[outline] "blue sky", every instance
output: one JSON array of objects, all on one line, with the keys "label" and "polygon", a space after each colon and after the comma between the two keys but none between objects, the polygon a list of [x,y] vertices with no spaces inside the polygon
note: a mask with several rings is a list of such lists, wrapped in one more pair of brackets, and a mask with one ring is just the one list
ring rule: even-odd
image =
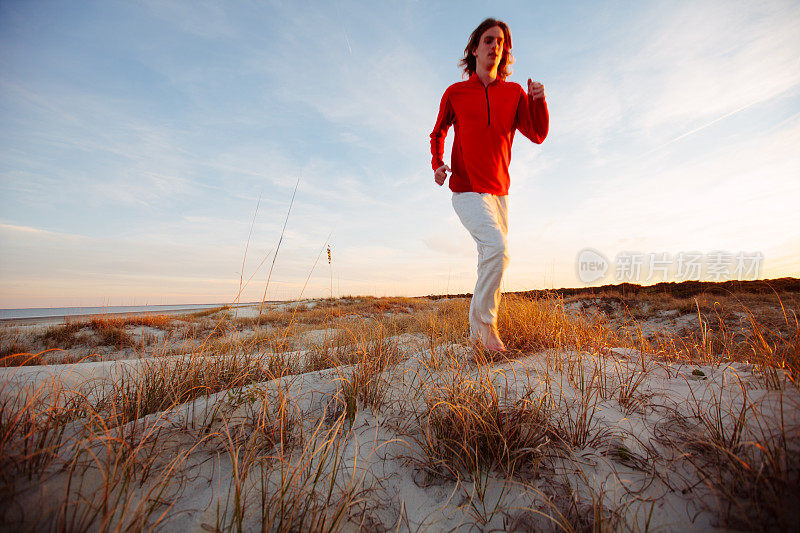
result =
[{"label": "blue sky", "polygon": [[[613,260],[619,253],[762,252],[760,278],[800,275],[800,34],[800,5],[796,2],[284,2],[33,2],[5,0],[0,11],[0,307],[232,301],[237,293],[252,216],[259,205],[243,275],[255,274],[241,299],[261,299],[267,269],[255,270],[276,245],[296,180],[300,182],[267,297],[281,299],[304,295],[355,294],[389,295],[471,291],[476,260],[474,244],[451,209],[449,191],[433,184],[428,140],[443,89],[462,78],[457,63],[472,29],[487,15],[506,20],[513,31],[514,82],[532,78],[545,84],[551,119],[550,137],[540,147],[517,135],[511,168],[510,217],[511,264],[503,286],[508,290],[581,285],[575,267],[577,252],[589,246]],[[334,261],[314,263],[329,236]]]}]

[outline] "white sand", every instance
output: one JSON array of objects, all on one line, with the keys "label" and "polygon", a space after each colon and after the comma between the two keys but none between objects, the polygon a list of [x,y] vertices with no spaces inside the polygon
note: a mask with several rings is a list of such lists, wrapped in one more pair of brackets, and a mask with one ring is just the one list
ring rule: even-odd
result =
[{"label": "white sand", "polygon": [[[344,421],[333,456],[339,460],[336,470],[332,461],[322,467],[324,485],[332,479],[335,495],[330,507],[342,501],[341,490],[354,486],[362,503],[350,509],[366,511],[352,519],[368,526],[407,531],[556,530],[553,520],[571,501],[576,513],[591,524],[593,513],[601,508],[615,516],[617,530],[705,531],[720,528],[715,495],[685,457],[692,439],[704,434],[697,415],[711,415],[715,405],[722,405],[721,425],[728,431],[737,423],[737,414],[746,406],[743,442],[755,441],[765,432],[784,428],[790,452],[796,456],[800,442],[800,395],[796,388],[770,389],[750,364],[740,363],[705,366],[661,363],[633,349],[615,348],[604,354],[573,352],[522,354],[516,360],[479,367],[466,363],[467,350],[460,345],[438,346],[437,352],[455,356],[455,365],[433,369],[428,366],[431,354],[424,335],[405,335],[391,339],[404,355],[403,360],[377,376],[386,381],[386,402],[378,408],[360,406],[352,422]],[[175,473],[169,513],[156,529],[167,531],[205,531],[232,517],[236,471],[224,447],[211,441],[200,444],[188,437],[202,427],[234,427],[280,390],[285,392],[299,425],[297,447],[285,457],[288,465],[318,438],[313,432],[334,427],[341,408],[341,384],[352,375],[353,367],[346,366],[301,374],[202,397],[165,412],[151,414],[128,425],[162,429],[164,450],[190,451]],[[422,385],[445,384],[464,377],[488,376],[507,404],[530,393],[536,398],[546,394],[553,414],[563,420],[580,419],[581,383],[606,383],[592,399],[590,432],[598,442],[568,449],[551,444],[534,478],[505,478],[497,471],[485,472],[476,480],[463,471],[458,478],[430,474],[421,443],[425,438],[426,393]],[[121,372],[144,364],[138,359],[0,369],[0,398],[11,398],[20,388],[45,388],[54,380],[73,388],[89,380],[112,380]],[[23,517],[11,510],[6,519],[22,519],[25,526],[49,524],[57,515],[66,485],[64,471],[52,473],[44,483],[20,484],[14,501],[29,512]],[[246,530],[259,529],[259,498],[263,478],[270,494],[277,492],[281,471],[275,464],[264,473],[254,469],[243,483],[250,511],[243,522]],[[329,329],[303,333],[305,344],[321,343],[333,333]],[[629,406],[621,405],[620,390],[642,376]],[[100,483],[99,473],[89,470],[85,475],[85,484]],[[286,356],[301,364],[305,351]],[[560,373],[554,363],[559,360],[565,365]],[[358,529],[352,522],[345,529]]]}]

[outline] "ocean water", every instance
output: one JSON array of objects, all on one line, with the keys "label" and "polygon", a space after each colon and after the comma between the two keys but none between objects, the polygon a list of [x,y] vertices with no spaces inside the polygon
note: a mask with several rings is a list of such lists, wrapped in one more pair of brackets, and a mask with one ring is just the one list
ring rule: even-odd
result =
[{"label": "ocean water", "polygon": [[152,313],[183,311],[193,311],[219,307],[226,304],[217,303],[213,304],[158,305],[122,306],[86,307],[29,308],[13,309],[0,309],[0,320],[47,318],[88,316],[105,314]]}]

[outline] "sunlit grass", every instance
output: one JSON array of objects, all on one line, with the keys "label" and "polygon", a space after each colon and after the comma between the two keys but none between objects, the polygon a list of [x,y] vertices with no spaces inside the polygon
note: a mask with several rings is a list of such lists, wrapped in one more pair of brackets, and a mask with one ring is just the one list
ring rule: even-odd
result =
[{"label": "sunlit grass", "polygon": [[[678,300],[641,299],[587,307],[567,298],[506,296],[501,306],[498,327],[509,349],[508,360],[475,362],[467,345],[469,300],[385,299],[368,298],[328,299],[267,310],[260,319],[242,318],[222,309],[199,316],[120,318],[106,317],[47,329],[39,340],[64,349],[89,341],[120,350],[137,350],[136,357],[81,379],[67,373],[27,382],[13,379],[52,353],[16,351],[26,342],[17,331],[2,359],[6,380],[0,387],[0,450],[2,477],[3,522],[42,529],[152,529],[178,519],[193,491],[209,490],[200,527],[207,530],[337,530],[369,523],[387,529],[414,529],[414,524],[448,524],[456,514],[478,529],[517,525],[524,529],[645,529],[662,515],[656,502],[666,494],[683,494],[725,527],[791,529],[799,523],[790,501],[798,496],[799,450],[798,329],[796,300],[751,300],[753,306],[772,305],[771,311],[745,307],[734,314],[700,297],[687,315],[685,330],[652,332],[648,327]],[[441,516],[411,517],[389,487],[412,480],[420,490],[442,485]],[[160,339],[146,344],[134,331],[142,326],[164,332]],[[389,473],[361,466],[377,458],[390,463]],[[603,468],[617,472],[618,480],[597,482]],[[619,486],[630,492],[620,504]],[[671,388],[687,392],[675,398]]]}]

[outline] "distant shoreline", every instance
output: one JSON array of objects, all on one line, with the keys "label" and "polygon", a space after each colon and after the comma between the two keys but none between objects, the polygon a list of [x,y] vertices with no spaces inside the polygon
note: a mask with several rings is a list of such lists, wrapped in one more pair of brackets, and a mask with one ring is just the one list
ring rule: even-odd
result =
[{"label": "distant shoreline", "polygon": [[[215,303],[213,304],[190,304],[131,306],[80,307],[32,308],[8,309],[0,309],[0,323],[4,324],[11,323],[22,325],[29,325],[47,323],[59,324],[69,319],[79,320],[99,316],[118,316],[168,314],[183,314],[226,306],[234,307],[226,303]],[[260,302],[248,302],[235,305],[238,307],[244,307],[258,304]]]}]

